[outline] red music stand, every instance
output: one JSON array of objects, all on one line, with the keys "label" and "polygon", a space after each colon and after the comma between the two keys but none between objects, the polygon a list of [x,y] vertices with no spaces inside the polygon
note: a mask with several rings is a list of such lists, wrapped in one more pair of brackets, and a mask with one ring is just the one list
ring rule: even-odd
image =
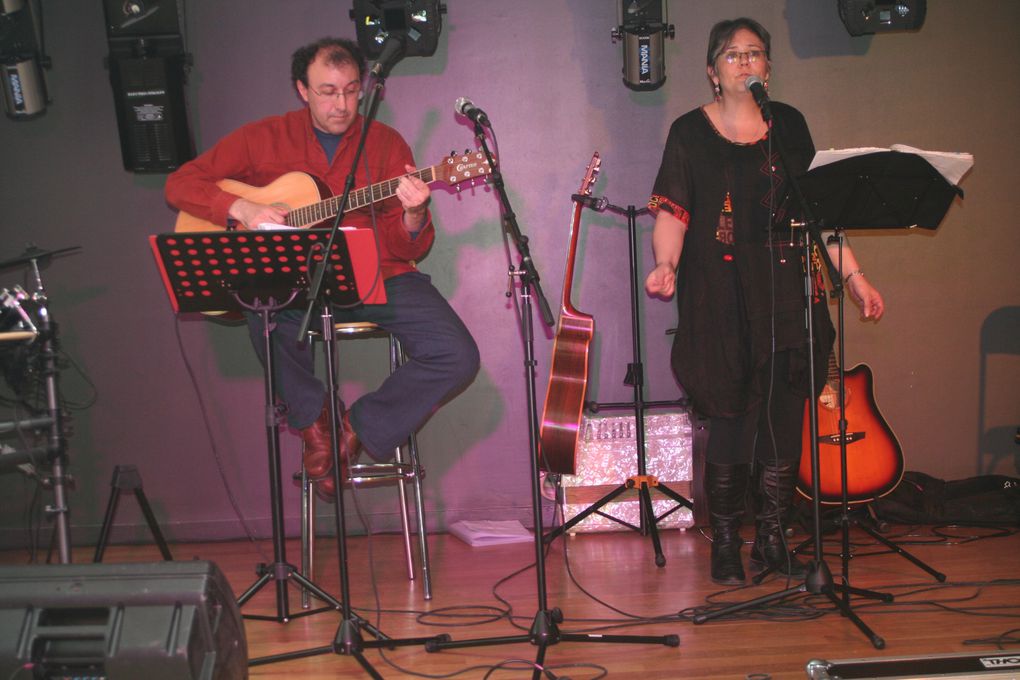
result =
[{"label": "red music stand", "polygon": [[[330,229],[287,229],[270,231],[233,231],[170,233],[150,236],[150,243],[174,312],[238,312],[250,310],[249,301],[288,300],[280,308],[303,305],[312,269],[322,258],[322,251],[329,238]],[[344,238],[335,242],[330,257],[333,264],[325,289],[325,295],[334,305],[381,304],[386,302],[373,230],[342,228],[340,232]]]},{"label": "red music stand", "polygon": [[[284,531],[279,436],[282,415],[275,406],[276,389],[270,328],[271,315],[282,309],[307,303],[306,294],[315,268],[322,260],[331,229],[285,229],[269,231],[232,231],[173,233],[150,236],[150,243],[174,312],[250,312],[260,314],[263,330],[265,395],[274,563],[257,567],[258,580],[237,598],[240,607],[271,580],[276,582],[277,616],[244,615],[248,618],[286,623],[290,618],[343,608],[341,603],[301,574],[297,568],[287,562]],[[370,229],[342,228],[331,250],[324,288],[325,300],[342,307],[386,302],[374,232]],[[287,585],[289,579],[326,602],[327,607],[290,614]],[[378,638],[381,634],[370,623],[359,617],[359,624]]]}]

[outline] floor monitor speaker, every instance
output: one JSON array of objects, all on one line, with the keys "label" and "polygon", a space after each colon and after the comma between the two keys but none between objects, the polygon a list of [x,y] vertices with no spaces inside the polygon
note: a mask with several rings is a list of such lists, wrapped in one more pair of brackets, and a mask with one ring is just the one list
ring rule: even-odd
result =
[{"label": "floor monitor speaker", "polygon": [[121,564],[91,564],[0,566],[0,678],[76,678],[120,680],[231,680],[247,677],[247,646],[241,616],[226,578],[213,562],[200,561]]}]

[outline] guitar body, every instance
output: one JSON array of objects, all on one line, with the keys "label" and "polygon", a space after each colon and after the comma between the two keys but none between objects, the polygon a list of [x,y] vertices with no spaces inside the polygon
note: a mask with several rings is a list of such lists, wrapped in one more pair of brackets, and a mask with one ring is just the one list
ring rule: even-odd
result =
[{"label": "guitar body", "polygon": [[589,351],[594,332],[594,320],[591,316],[561,311],[552,356],[550,378],[542,420],[541,441],[544,467],[550,472],[561,474],[576,474],[576,459],[575,454],[589,370]]},{"label": "guitar body", "polygon": [[[844,372],[846,400],[847,438],[847,478],[848,498],[851,503],[869,502],[890,492],[898,485],[903,476],[904,460],[900,445],[891,429],[879,411],[875,402],[871,369],[864,363]],[[837,504],[842,501],[842,481],[839,439],[839,418],[838,393],[831,383],[827,383],[818,401],[819,462],[820,503]],[[810,441],[810,421],[806,403],[804,424],[803,445],[797,488],[800,493],[808,498],[812,497]]]},{"label": "guitar body", "polygon": [[[592,316],[580,312],[571,305],[571,292],[582,204],[575,200],[572,215],[563,296],[550,369],[550,376],[541,423],[540,440],[539,467],[554,474],[576,474],[576,451],[589,370],[589,351],[594,332],[594,320]],[[600,168],[600,155],[595,151],[578,193],[589,196]]]},{"label": "guitar body", "polygon": [[[330,195],[324,187],[320,187],[320,181],[305,173],[299,172],[289,172],[279,177],[269,184],[262,187],[255,187],[236,180],[227,179],[217,182],[217,186],[223,190],[249,200],[259,203],[284,207],[289,212],[299,207],[313,204]],[[191,215],[183,211],[178,214],[174,232],[195,232],[224,231],[224,227]]]}]

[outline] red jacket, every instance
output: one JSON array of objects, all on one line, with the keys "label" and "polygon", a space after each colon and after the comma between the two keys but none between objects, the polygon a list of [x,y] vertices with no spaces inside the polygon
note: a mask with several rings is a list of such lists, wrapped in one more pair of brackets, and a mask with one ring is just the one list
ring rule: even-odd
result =
[{"label": "red jacket", "polygon": [[[361,136],[362,118],[357,116],[341,141],[330,164],[313,130],[310,113],[304,108],[247,124],[223,138],[210,149],[184,165],[168,177],[165,189],[167,201],[175,208],[219,225],[227,225],[229,206],[239,197],[218,188],[215,183],[223,179],[233,179],[257,187],[265,186],[287,172],[300,171],[321,179],[335,195],[341,193]],[[374,205],[384,279],[413,270],[416,262],[427,253],[434,240],[434,228],[429,215],[425,226],[413,239],[402,225],[402,206],[397,198],[392,197]],[[356,173],[355,189],[404,175],[404,164],[414,164],[410,148],[397,132],[384,124],[374,122],[369,130],[367,143]],[[344,215],[344,226],[372,227],[371,206],[366,206]]]}]

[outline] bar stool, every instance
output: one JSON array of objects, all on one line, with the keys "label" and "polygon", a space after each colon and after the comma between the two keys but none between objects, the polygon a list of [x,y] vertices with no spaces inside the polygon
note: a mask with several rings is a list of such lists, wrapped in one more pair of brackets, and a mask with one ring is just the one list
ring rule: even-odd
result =
[{"label": "bar stool", "polygon": [[[372,487],[395,481],[397,487],[408,579],[416,579],[407,488],[409,482],[413,491],[413,505],[419,550],[424,600],[432,599],[430,564],[424,514],[422,483],[424,472],[419,459],[416,435],[412,432],[405,444],[397,447],[394,462],[358,464],[350,466],[347,483],[356,487]],[[310,480],[303,466],[296,476],[300,480],[301,494],[301,574],[312,580],[314,571],[315,505],[314,481]],[[336,341],[364,338],[386,338],[389,342],[389,367],[391,373],[406,362],[406,357],[397,338],[370,322],[335,323]],[[311,605],[308,593],[302,592],[302,606],[308,609]],[[310,335],[319,340],[321,334],[313,331]],[[338,364],[340,355],[339,350],[336,354]]]}]

